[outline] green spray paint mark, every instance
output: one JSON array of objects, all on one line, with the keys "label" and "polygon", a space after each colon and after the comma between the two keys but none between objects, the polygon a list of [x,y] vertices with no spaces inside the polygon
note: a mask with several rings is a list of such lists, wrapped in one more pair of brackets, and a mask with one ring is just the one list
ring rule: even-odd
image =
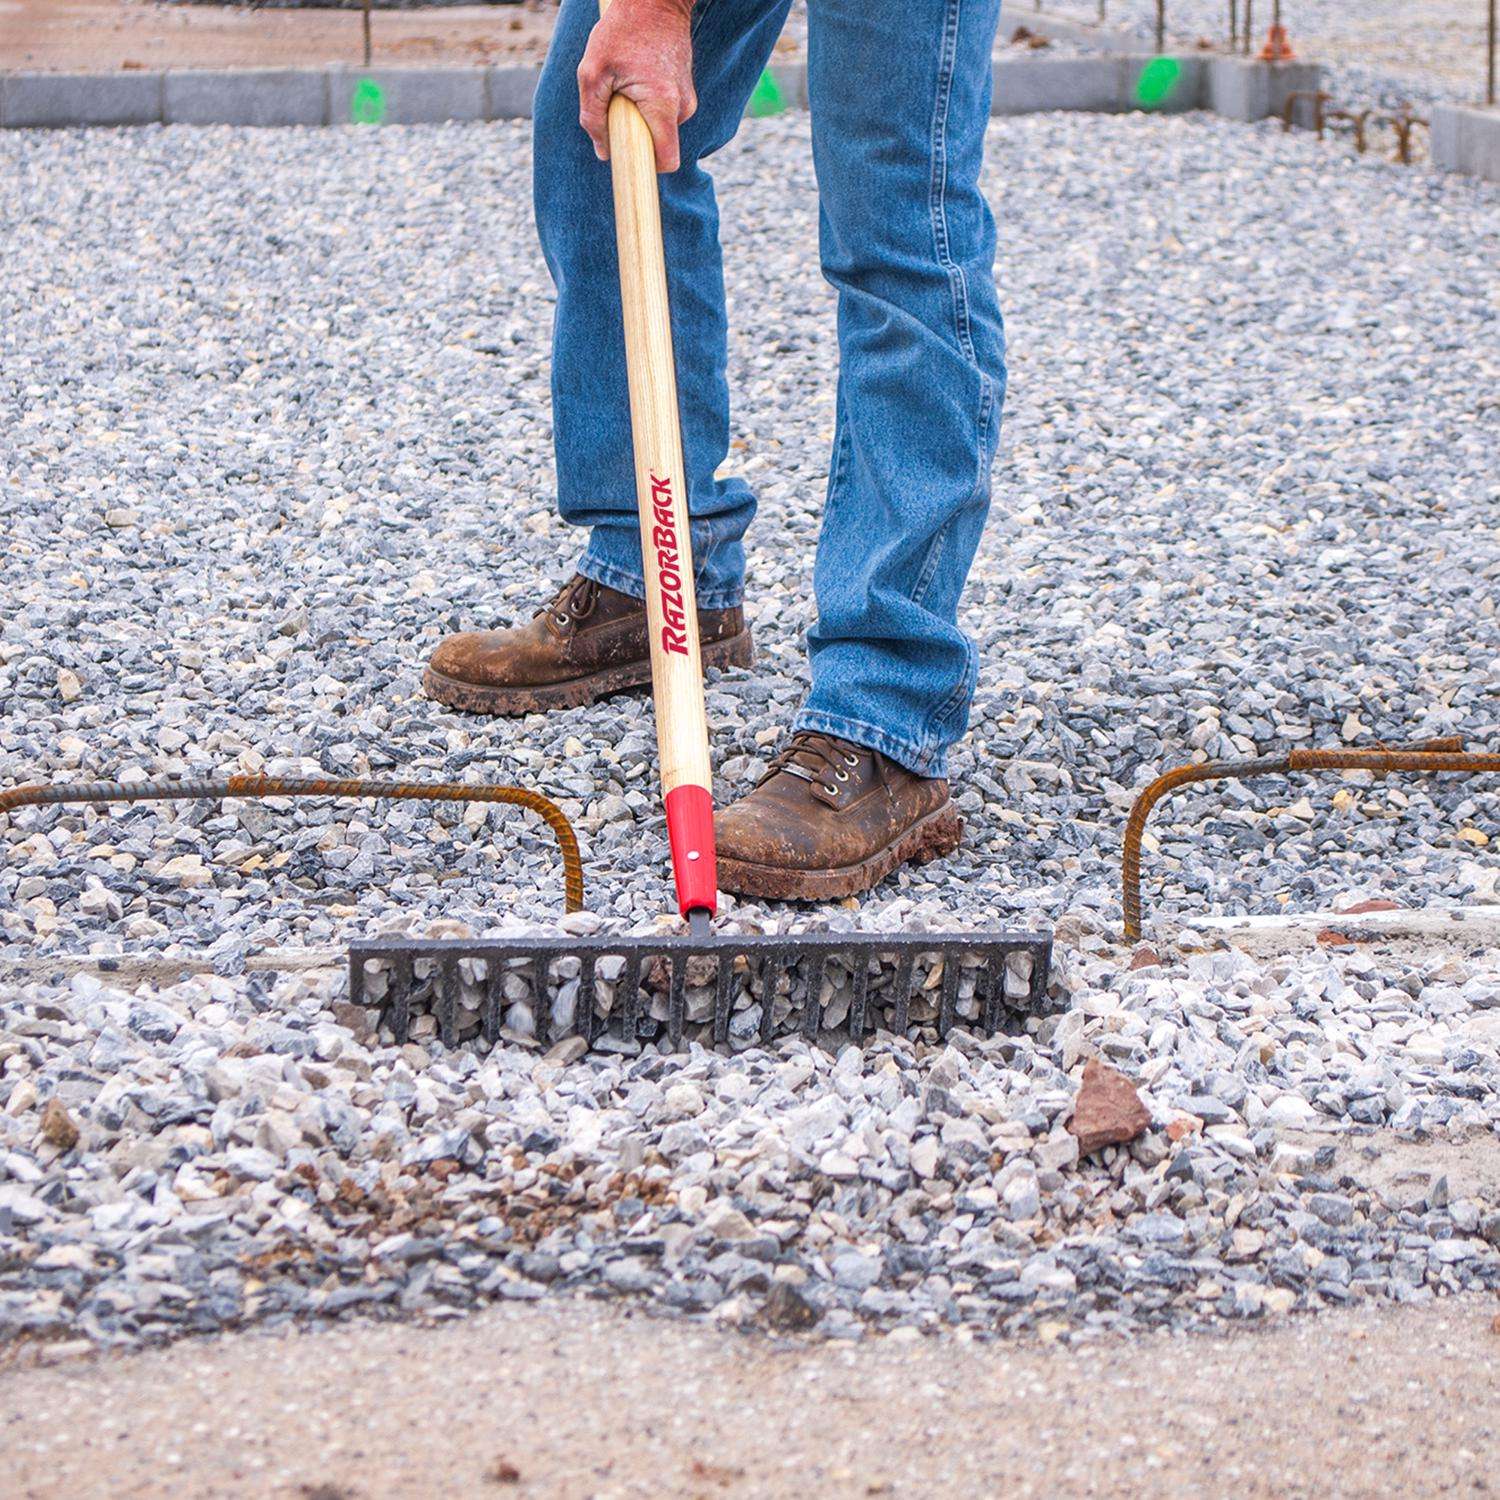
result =
[{"label": "green spray paint mark", "polygon": [[1177,87],[1182,71],[1181,63],[1176,59],[1168,57],[1156,57],[1141,70],[1136,87],[1136,102],[1145,109],[1154,108],[1167,100]]},{"label": "green spray paint mark", "polygon": [[385,116],[386,106],[383,89],[372,79],[362,77],[355,86],[350,101],[350,117],[353,124],[381,124]]},{"label": "green spray paint mark", "polygon": [[747,114],[753,118],[772,116],[783,112],[786,107],[784,95],[772,74],[768,68],[762,74],[751,96],[747,106]]}]

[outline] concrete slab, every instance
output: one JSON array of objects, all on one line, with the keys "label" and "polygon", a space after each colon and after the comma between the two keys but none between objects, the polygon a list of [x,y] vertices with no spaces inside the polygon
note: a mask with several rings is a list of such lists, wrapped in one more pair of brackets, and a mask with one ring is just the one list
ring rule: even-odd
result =
[{"label": "concrete slab", "polygon": [[328,75],[321,69],[235,71],[185,70],[166,74],[163,93],[163,120],[171,124],[220,124],[261,127],[280,126],[320,126],[328,123]]},{"label": "concrete slab", "polygon": [[540,68],[522,65],[492,66],[486,70],[485,118],[491,120],[519,118],[530,118],[533,111],[533,100],[540,74]]},{"label": "concrete slab", "polygon": [[1053,58],[1032,57],[1021,59],[1001,59],[994,62],[992,115],[1001,116],[1054,110],[1071,111],[1117,112],[1122,108],[1120,60],[1112,56]]},{"label": "concrete slab", "polygon": [[121,126],[159,123],[162,118],[163,74],[145,71],[114,74],[65,74],[7,73],[0,96],[0,122],[9,127],[63,128],[81,126]]},{"label": "concrete slab", "polygon": [[1321,67],[1310,63],[1268,63],[1228,57],[1207,58],[1207,80],[1204,96],[1205,106],[1223,116],[1244,122],[1250,122],[1281,114],[1289,93],[1316,90],[1321,86]]},{"label": "concrete slab", "polygon": [[1431,152],[1434,166],[1500,183],[1500,109],[1442,104],[1433,107]]},{"label": "concrete slab", "polygon": [[486,118],[487,70],[478,68],[411,69],[379,68],[365,70],[343,69],[328,72],[330,124],[365,123],[406,124],[481,120]]}]

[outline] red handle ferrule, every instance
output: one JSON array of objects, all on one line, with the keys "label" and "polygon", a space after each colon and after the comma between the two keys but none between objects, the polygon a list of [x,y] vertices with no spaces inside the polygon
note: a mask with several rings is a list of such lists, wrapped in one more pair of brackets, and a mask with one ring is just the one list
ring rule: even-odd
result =
[{"label": "red handle ferrule", "polygon": [[665,795],[665,810],[680,912],[685,916],[695,909],[704,909],[712,916],[717,910],[717,882],[712,797],[706,788],[691,783],[675,787]]}]

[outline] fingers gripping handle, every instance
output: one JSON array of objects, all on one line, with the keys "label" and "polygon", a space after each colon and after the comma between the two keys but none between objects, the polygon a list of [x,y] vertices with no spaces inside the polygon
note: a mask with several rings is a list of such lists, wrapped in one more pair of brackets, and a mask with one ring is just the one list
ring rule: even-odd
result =
[{"label": "fingers gripping handle", "polygon": [[660,765],[679,904],[682,912],[717,909],[710,768],[687,503],[654,148],[650,130],[635,103],[618,94],[609,103],[608,124],[629,393]]}]

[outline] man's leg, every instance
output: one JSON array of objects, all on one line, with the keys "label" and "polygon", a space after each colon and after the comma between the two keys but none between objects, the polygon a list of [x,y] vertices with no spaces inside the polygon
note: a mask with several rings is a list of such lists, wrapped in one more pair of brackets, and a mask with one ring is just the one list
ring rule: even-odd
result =
[{"label": "man's leg", "polygon": [[[639,598],[643,591],[610,172],[579,125],[576,72],[598,12],[597,0],[564,0],[534,105],[534,196],[539,235],[557,290],[552,369],[553,413],[559,508],[564,520],[593,530],[579,570],[597,582]],[[743,535],[755,511],[754,497],[742,478],[714,478],[728,453],[727,319],[713,180],[699,163],[732,137],[785,18],[791,0],[699,0],[693,15],[694,81],[699,107],[681,131],[682,166],[659,180],[699,608],[719,611],[740,603],[744,571]]]},{"label": "man's leg", "polygon": [[[577,70],[598,14],[597,0],[563,0],[534,109],[534,200],[542,247],[557,288],[553,346],[553,417],[559,509],[566,521],[591,530],[576,576],[525,625],[448,636],[434,652],[424,676],[424,690],[440,702],[475,713],[510,714],[581,705],[650,679],[610,166],[598,160],[580,121]],[[699,0],[691,19],[696,112],[680,131],[681,167],[659,178],[703,660],[709,666],[749,665],[752,644],[739,606],[744,580],[743,534],[754,513],[754,498],[743,479],[714,477],[728,452],[727,324],[714,190],[701,161],[732,137],[789,8],[789,0]]]},{"label": "man's leg", "polygon": [[1000,0],[808,0],[810,98],[824,272],[838,292],[840,363],[834,448],[815,574],[818,620],[809,637],[813,685],[789,740],[758,787],[723,813],[718,821],[720,882],[729,891],[772,898],[839,898],[866,889],[902,863],[922,861],[955,848],[962,830],[943,777],[945,751],[964,731],[977,673],[976,652],[956,623],[958,600],[984,524],[1005,381],[1003,329],[993,281],[994,225],[978,187]]},{"label": "man's leg", "polygon": [[797,725],[873,747],[921,776],[941,776],[947,749],[965,730],[977,673],[976,649],[956,624],[957,604],[985,521],[1005,383],[1003,327],[993,277],[995,226],[979,185],[1000,0],[809,0],[809,94],[821,210],[820,239],[825,275],[837,290],[841,360],[833,457],[815,573],[818,620],[809,637],[813,686]]}]

